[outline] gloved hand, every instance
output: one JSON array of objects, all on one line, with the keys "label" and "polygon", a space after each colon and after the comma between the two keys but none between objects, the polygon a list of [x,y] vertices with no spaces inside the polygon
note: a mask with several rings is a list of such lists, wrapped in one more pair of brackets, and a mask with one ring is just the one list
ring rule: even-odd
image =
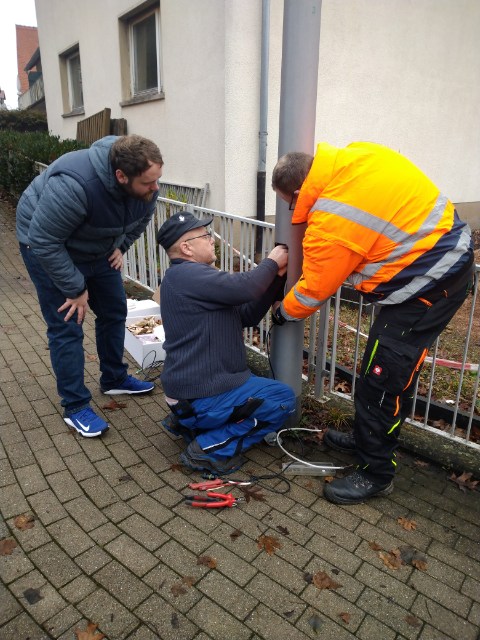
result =
[{"label": "gloved hand", "polygon": [[272,309],[271,319],[273,324],[280,326],[287,322],[287,319],[282,315],[281,310],[281,306],[279,305]]}]

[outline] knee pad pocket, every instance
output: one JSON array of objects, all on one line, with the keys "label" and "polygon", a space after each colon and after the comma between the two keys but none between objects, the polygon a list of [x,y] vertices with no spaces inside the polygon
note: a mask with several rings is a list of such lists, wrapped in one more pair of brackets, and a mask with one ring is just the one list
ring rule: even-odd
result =
[{"label": "knee pad pocket", "polygon": [[408,384],[423,351],[422,348],[412,346],[389,336],[379,335],[374,351],[364,376],[364,380],[371,389],[381,393],[387,392],[399,396]]}]

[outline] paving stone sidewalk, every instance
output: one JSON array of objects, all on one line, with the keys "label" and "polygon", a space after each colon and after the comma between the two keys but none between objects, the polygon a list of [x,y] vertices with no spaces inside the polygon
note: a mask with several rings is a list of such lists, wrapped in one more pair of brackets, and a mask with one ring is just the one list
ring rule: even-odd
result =
[{"label": "paving stone sidewalk", "polygon": [[[70,431],[63,421],[51,370],[44,326],[33,289],[21,261],[14,234],[14,213],[0,202],[0,377],[0,510],[0,572],[2,580],[0,607],[0,640],[77,639],[76,630],[85,631],[91,621],[108,640],[303,640],[308,638],[382,640],[477,640],[480,626],[480,491],[462,491],[448,479],[448,472],[431,464],[424,466],[405,453],[401,456],[394,494],[359,506],[337,507],[322,499],[323,479],[306,476],[292,477],[289,493],[274,493],[283,486],[277,482],[265,482],[264,501],[252,500],[235,509],[198,510],[182,503],[189,482],[200,478],[177,465],[183,445],[158,424],[166,413],[160,383],[148,397],[117,397],[126,407],[111,412],[103,407],[112,399],[100,394],[91,316],[86,323],[86,381],[94,396],[93,405],[112,425],[104,438],[86,439]],[[279,450],[265,445],[252,450],[245,468],[258,475],[279,471],[283,457]],[[401,548],[424,554],[418,568],[409,563],[389,569],[379,555]],[[271,555],[259,547],[259,536],[271,536],[281,545]],[[31,529],[18,528],[17,516],[32,515]],[[397,519],[415,520],[416,528],[405,530]],[[319,459],[337,459],[329,452],[319,452]],[[81,638],[95,639],[94,633]]]}]

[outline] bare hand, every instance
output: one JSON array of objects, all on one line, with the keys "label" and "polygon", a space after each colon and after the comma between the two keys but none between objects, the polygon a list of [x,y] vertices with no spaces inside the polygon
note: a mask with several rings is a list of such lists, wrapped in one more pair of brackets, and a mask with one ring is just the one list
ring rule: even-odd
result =
[{"label": "bare hand", "polygon": [[117,270],[121,270],[123,266],[123,255],[120,249],[116,248],[113,252],[108,258],[111,267]]},{"label": "bare hand", "polygon": [[65,316],[64,321],[68,321],[72,317],[75,312],[77,312],[77,324],[81,324],[85,318],[87,313],[88,307],[88,290],[87,290],[76,298],[72,299],[67,298],[66,301],[58,310],[59,313],[69,309]]},{"label": "bare hand", "polygon": [[287,269],[288,257],[288,248],[284,245],[278,245],[269,253],[268,257],[276,262],[278,266],[278,275],[282,276],[286,273]]}]

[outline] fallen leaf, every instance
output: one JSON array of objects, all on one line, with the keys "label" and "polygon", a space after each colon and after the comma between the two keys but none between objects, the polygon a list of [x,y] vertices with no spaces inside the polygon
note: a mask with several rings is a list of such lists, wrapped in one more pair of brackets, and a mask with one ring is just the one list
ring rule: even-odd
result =
[{"label": "fallen leaf", "polygon": [[265,496],[261,492],[261,488],[256,486],[251,487],[247,487],[237,486],[244,494],[246,503],[249,503],[250,499],[258,501],[265,501]]},{"label": "fallen leaf", "polygon": [[127,407],[127,404],[123,402],[119,402],[114,399],[111,399],[107,404],[102,406],[102,409],[112,411],[118,410]]},{"label": "fallen leaf", "polygon": [[293,610],[289,611],[283,612],[283,615],[287,618],[288,618],[292,617],[295,612],[295,610]]},{"label": "fallen leaf", "polygon": [[190,576],[184,576],[182,579],[182,581],[190,587],[191,587],[195,584],[196,580],[194,577]]},{"label": "fallen leaf", "polygon": [[230,538],[234,541],[242,535],[242,533],[240,530],[236,529],[230,534]]},{"label": "fallen leaf", "polygon": [[304,573],[303,578],[307,584],[312,584],[313,580],[313,574],[309,573]]},{"label": "fallen leaf", "polygon": [[349,624],[351,618],[351,614],[350,614],[347,612],[343,612],[337,615],[346,623],[344,624]]},{"label": "fallen leaf", "polygon": [[8,539],[4,539],[0,540],[0,556],[11,555],[13,551],[17,546],[17,544],[15,540],[11,538],[6,538]]},{"label": "fallen leaf", "polygon": [[183,472],[183,467],[181,464],[175,463],[170,466],[170,470],[172,471],[179,472]]},{"label": "fallen leaf", "polygon": [[410,520],[406,518],[402,517],[398,517],[397,521],[402,527],[403,528],[408,531],[415,530],[417,525],[417,524],[414,520]]},{"label": "fallen leaf", "polygon": [[23,593],[24,596],[29,604],[34,604],[43,599],[43,597],[38,589],[28,588]]},{"label": "fallen leaf", "polygon": [[277,530],[281,533],[286,536],[290,535],[289,529],[280,525],[278,525],[277,528]]},{"label": "fallen leaf", "polygon": [[75,635],[77,636],[77,640],[102,640],[106,636],[102,633],[96,633],[96,628],[97,630],[98,625],[88,621],[87,627],[85,631],[80,631],[79,629],[75,629]]},{"label": "fallen leaf", "polygon": [[86,356],[86,360],[90,362],[96,362],[98,359],[96,355],[92,354],[87,354]]},{"label": "fallen leaf", "polygon": [[386,567],[395,570],[399,569],[403,564],[402,558],[398,549],[390,552],[384,551],[379,551],[378,555],[383,562]]},{"label": "fallen leaf", "polygon": [[304,487],[307,489],[312,489],[314,488],[314,484],[311,480],[307,480],[309,481],[306,481]]},{"label": "fallen leaf", "polygon": [[377,551],[382,550],[382,547],[377,543],[373,541],[372,541],[370,542],[369,543],[369,547],[373,550]]},{"label": "fallen leaf", "polygon": [[187,588],[182,584],[184,583],[176,583],[172,585],[170,590],[174,597],[179,597],[177,596],[183,595],[187,593]]},{"label": "fallen leaf", "polygon": [[260,536],[257,541],[259,549],[264,549],[268,555],[272,556],[275,552],[276,549],[281,549],[282,546],[278,539],[272,536]]},{"label": "fallen leaf", "polygon": [[179,627],[179,622],[177,613],[174,612],[171,617],[171,622],[172,628],[178,629]]},{"label": "fallen leaf", "polygon": [[460,490],[465,491],[467,488],[471,490],[475,489],[479,482],[478,480],[470,480],[473,474],[469,472],[463,472],[461,475],[457,476],[453,473],[451,475],[448,479],[456,483]]},{"label": "fallen leaf", "polygon": [[325,476],[324,478],[324,482],[327,483],[331,483],[335,478],[332,476]]},{"label": "fallen leaf", "polygon": [[311,627],[315,634],[318,634],[323,624],[323,620],[317,615],[315,614],[308,619],[308,623]]},{"label": "fallen leaf", "polygon": [[17,529],[22,530],[30,529],[34,527],[35,517],[31,514],[23,514],[18,516],[14,520],[14,524]]},{"label": "fallen leaf", "polygon": [[426,561],[420,559],[414,558],[411,563],[412,565],[413,566],[421,571],[427,571],[428,566]]},{"label": "fallen leaf", "polygon": [[129,475],[127,474],[120,477],[119,478],[119,482],[125,482],[133,480],[131,479],[133,478]]},{"label": "fallen leaf", "polygon": [[326,589],[336,589],[343,586],[341,584],[336,582],[326,573],[322,571],[320,571],[313,575],[313,583],[319,590]]},{"label": "fallen leaf", "polygon": [[201,556],[197,558],[197,565],[203,565],[208,567],[212,569],[215,569],[217,565],[217,561],[213,558],[210,556]]},{"label": "fallen leaf", "polygon": [[413,461],[416,466],[424,468],[425,467],[429,467],[429,463],[425,461],[417,459]]},{"label": "fallen leaf", "polygon": [[408,615],[405,617],[405,621],[411,626],[416,627],[420,627],[422,623],[421,622],[419,619],[412,615]]}]

